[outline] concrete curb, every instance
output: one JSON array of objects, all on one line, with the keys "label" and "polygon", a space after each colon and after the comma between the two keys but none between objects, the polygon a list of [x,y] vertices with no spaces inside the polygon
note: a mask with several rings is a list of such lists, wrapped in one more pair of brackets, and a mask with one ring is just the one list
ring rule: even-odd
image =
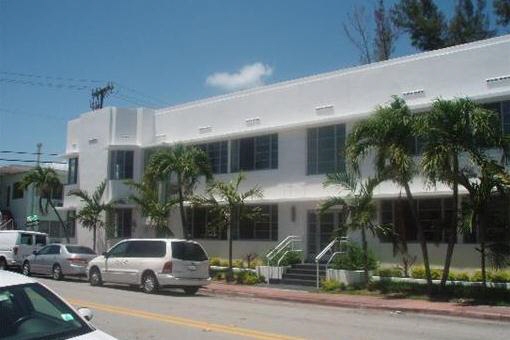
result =
[{"label": "concrete curb", "polygon": [[[227,284],[224,284],[225,287],[221,287],[207,286],[206,291],[216,295],[253,298],[281,301],[320,305],[334,307],[375,310],[408,312],[413,313],[459,317],[488,320],[510,322],[510,306],[507,313],[503,313],[496,311],[477,310],[477,307],[457,305],[452,303],[428,302],[434,304],[442,304],[437,306],[431,305],[421,307],[407,306],[399,302],[406,302],[406,299],[396,302],[393,306],[386,303],[368,303],[362,300],[356,301],[350,296],[348,300],[341,300],[337,298],[332,299],[330,295],[326,293],[322,294],[318,293],[299,293],[275,290],[274,294],[270,294],[264,291],[255,291],[256,287],[250,287],[250,290],[243,291],[239,289],[229,290]],[[306,294],[312,294],[307,297]]]}]

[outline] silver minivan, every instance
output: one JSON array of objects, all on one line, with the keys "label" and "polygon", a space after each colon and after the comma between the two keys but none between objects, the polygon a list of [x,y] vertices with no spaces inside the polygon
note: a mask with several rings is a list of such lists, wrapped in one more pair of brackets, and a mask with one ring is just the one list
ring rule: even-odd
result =
[{"label": "silver minivan", "polygon": [[155,293],[160,288],[165,287],[182,288],[186,294],[191,295],[195,294],[199,288],[210,283],[208,256],[202,246],[194,241],[178,239],[127,239],[116,244],[107,252],[89,262],[87,270],[88,279],[91,285],[96,286],[106,282],[117,283],[141,286],[145,293]]},{"label": "silver minivan", "polygon": [[48,243],[48,234],[33,231],[17,230],[9,230],[7,231],[0,231],[0,270],[9,268],[10,267],[20,269],[24,261],[28,256],[32,255],[33,251],[37,251]]}]

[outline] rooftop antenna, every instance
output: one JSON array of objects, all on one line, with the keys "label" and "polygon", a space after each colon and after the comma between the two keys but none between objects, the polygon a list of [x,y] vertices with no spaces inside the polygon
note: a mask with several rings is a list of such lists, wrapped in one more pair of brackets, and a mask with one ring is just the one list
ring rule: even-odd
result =
[{"label": "rooftop antenna", "polygon": [[93,110],[97,110],[103,108],[104,99],[110,95],[113,92],[114,86],[112,82],[108,82],[106,86],[98,88],[92,89],[91,93],[90,108]]}]

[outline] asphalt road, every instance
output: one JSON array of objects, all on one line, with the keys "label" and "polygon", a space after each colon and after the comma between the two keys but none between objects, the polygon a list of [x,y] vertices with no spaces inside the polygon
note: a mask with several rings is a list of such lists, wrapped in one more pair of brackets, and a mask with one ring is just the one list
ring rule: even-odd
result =
[{"label": "asphalt road", "polygon": [[240,338],[255,339],[401,339],[508,339],[510,335],[510,323],[457,318],[428,316],[416,314],[327,307],[255,299],[214,296],[201,291],[195,296],[185,296],[179,291],[164,291],[157,295],[147,295],[133,288],[111,285],[100,287],[91,287],[87,282],[76,280],[59,282],[38,277],[38,279],[76,306],[87,306],[94,311],[93,323],[100,329],[120,339],[236,339]]}]

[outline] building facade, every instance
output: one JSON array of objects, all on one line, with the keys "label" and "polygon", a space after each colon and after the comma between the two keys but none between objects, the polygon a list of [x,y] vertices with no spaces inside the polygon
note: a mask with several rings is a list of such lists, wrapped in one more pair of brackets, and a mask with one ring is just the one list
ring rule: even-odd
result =
[{"label": "building facade", "polygon": [[[262,255],[288,235],[301,235],[306,258],[311,258],[327,244],[341,219],[338,213],[318,215],[317,208],[321,201],[338,192],[338,188],[322,186],[326,174],[344,167],[343,149],[346,137],[355,122],[372,114],[377,106],[389,103],[394,95],[404,98],[413,112],[425,112],[436,98],[450,99],[468,97],[501,112],[504,130],[510,129],[510,35],[491,39],[304,78],[155,110],[145,108],[125,109],[111,107],[83,114],[68,123],[66,155],[69,161],[69,182],[64,188],[65,193],[77,188],[92,192],[102,180],[107,180],[106,200],[120,200],[113,217],[114,227],[107,233],[101,233],[99,243],[104,249],[120,238],[153,236],[155,232],[145,225],[146,220],[128,199],[131,190],[125,184],[126,179],[141,180],[148,157],[155,149],[181,143],[200,146],[208,153],[216,179],[228,180],[241,170],[247,175],[242,190],[258,185],[262,186],[264,197],[251,203],[261,206],[263,219],[256,222],[245,222],[235,228],[234,257],[240,257],[250,254]],[[415,178],[411,188],[418,201],[418,211],[428,239],[431,262],[438,265],[442,264],[446,249],[446,238],[442,225],[451,215],[451,190],[445,186],[429,187],[422,178]],[[407,223],[402,203],[403,189],[390,182],[383,182],[375,191],[379,222]],[[222,234],[209,232],[207,210],[188,209],[193,237],[203,243],[211,256],[226,256],[228,247]],[[459,235],[453,262],[454,267],[477,267],[476,232],[467,236]],[[370,238],[370,247],[383,263],[400,262],[393,255],[392,242],[375,236]],[[409,252],[419,257],[420,253],[413,226],[409,224]],[[77,242],[91,245],[91,231],[78,227],[76,231]],[[65,195],[63,210],[77,210],[81,204],[76,198]],[[172,230],[179,235],[181,229],[179,214],[177,210],[169,220]],[[368,161],[361,171],[368,176],[373,172]],[[198,189],[199,193],[204,187],[203,180]]]}]

